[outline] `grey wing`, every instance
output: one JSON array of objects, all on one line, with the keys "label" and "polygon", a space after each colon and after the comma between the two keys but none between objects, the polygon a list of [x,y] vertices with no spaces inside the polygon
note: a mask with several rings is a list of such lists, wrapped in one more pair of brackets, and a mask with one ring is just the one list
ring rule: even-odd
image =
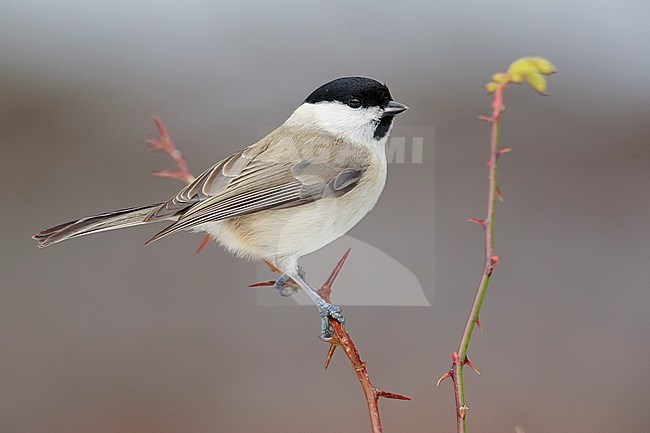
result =
[{"label": "grey wing", "polygon": [[264,147],[253,145],[222,160],[199,175],[194,181],[190,183],[177,194],[148,215],[145,221],[157,221],[166,219],[179,213],[197,203],[219,194],[225,191],[233,179],[254,172],[259,164],[251,164],[255,158],[263,151]]},{"label": "grey wing", "polygon": [[312,202],[325,197],[339,196],[346,193],[356,186],[363,174],[363,168],[343,166],[337,163],[301,161],[297,162],[278,162],[252,158],[247,161],[240,162],[243,155],[237,154],[219,163],[201,175],[191,184],[152,214],[152,218],[164,218],[168,211],[180,215],[179,220],[154,236],[149,243],[169,234],[205,223],[246,215],[265,210],[286,208]]}]

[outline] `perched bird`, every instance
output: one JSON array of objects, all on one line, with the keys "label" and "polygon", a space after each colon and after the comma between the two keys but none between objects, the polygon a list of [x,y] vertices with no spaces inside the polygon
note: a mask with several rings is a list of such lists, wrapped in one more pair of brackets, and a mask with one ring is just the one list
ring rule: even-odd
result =
[{"label": "perched bird", "polygon": [[344,323],[341,309],[323,300],[306,282],[298,261],[301,256],[316,251],[349,231],[374,207],[385,185],[387,170],[385,146],[396,115],[407,110],[407,106],[393,100],[387,86],[373,79],[361,77],[344,77],[326,83],[309,95],[284,124],[256,143],[226,158],[209,168],[168,201],[124,209],[84,218],[45,230],[33,236],[41,248],[69,239],[93,233],[143,224],[166,221],[171,223],[146,243],[182,230],[207,233],[226,249],[243,258],[255,260],[267,259],[284,273],[276,282],[275,287],[284,297],[292,293],[285,285],[290,278],[308,294],[320,311],[322,337],[328,339],[332,336],[328,317]]}]

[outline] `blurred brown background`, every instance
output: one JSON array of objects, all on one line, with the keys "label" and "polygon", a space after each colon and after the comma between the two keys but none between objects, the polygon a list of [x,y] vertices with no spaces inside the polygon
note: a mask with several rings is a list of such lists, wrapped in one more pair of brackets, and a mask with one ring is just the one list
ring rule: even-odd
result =
[{"label": "blurred brown background", "polygon": [[[221,2],[0,0],[0,191],[4,200],[0,244],[0,429],[3,433],[240,432],[283,433],[368,432],[364,399],[347,361],[338,353],[328,373],[321,368],[327,346],[317,340],[318,320],[312,307],[262,307],[246,284],[256,279],[255,265],[239,261],[214,246],[194,256],[200,237],[182,234],[147,248],[141,246],[156,228],[139,228],[84,238],[41,251],[29,237],[37,230],[88,214],[167,198],[181,186],[177,182],[148,177],[148,170],[168,167],[168,161],[145,150],[143,136],[154,131],[149,115],[160,112],[195,172],[257,139],[260,125],[279,125],[316,86],[341,75],[368,75],[387,81],[395,98],[411,106],[395,127],[435,126],[435,145],[425,143],[423,165],[393,165],[380,204],[350,235],[388,253],[416,273],[433,307],[346,307],[351,330],[378,386],[413,396],[413,402],[381,402],[386,432],[451,432],[454,426],[451,384],[435,388],[435,380],[450,364],[482,268],[482,233],[465,218],[482,215],[484,205],[487,128],[475,116],[487,113],[490,101],[482,89],[489,76],[523,54],[548,56],[561,72],[550,79],[550,97],[539,97],[528,88],[513,88],[507,95],[503,145],[515,148],[501,166],[501,187],[507,200],[497,213],[496,248],[501,260],[481,316],[486,332],[474,336],[469,354],[484,374],[467,376],[470,431],[502,433],[521,425],[527,433],[647,433],[650,429],[649,367],[650,147],[650,58],[647,2],[336,2]],[[348,274],[365,258],[353,252]]]}]

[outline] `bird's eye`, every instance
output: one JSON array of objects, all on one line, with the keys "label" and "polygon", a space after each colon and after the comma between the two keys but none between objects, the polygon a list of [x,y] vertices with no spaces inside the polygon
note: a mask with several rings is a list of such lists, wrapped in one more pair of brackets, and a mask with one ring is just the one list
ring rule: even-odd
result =
[{"label": "bird's eye", "polygon": [[361,99],[357,98],[351,98],[348,103],[348,106],[354,109],[360,108],[362,106],[362,102]]}]

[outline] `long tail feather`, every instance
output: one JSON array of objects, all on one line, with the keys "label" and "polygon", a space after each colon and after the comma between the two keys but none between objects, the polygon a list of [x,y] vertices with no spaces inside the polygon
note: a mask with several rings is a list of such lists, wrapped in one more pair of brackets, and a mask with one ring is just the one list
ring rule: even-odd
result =
[{"label": "long tail feather", "polygon": [[144,221],[146,216],[153,210],[160,206],[163,203],[158,203],[144,206],[128,208],[88,217],[56,226],[42,231],[34,235],[33,238],[38,241],[39,248],[43,248],[62,241],[80,236],[108,230],[118,229],[148,223]]}]

